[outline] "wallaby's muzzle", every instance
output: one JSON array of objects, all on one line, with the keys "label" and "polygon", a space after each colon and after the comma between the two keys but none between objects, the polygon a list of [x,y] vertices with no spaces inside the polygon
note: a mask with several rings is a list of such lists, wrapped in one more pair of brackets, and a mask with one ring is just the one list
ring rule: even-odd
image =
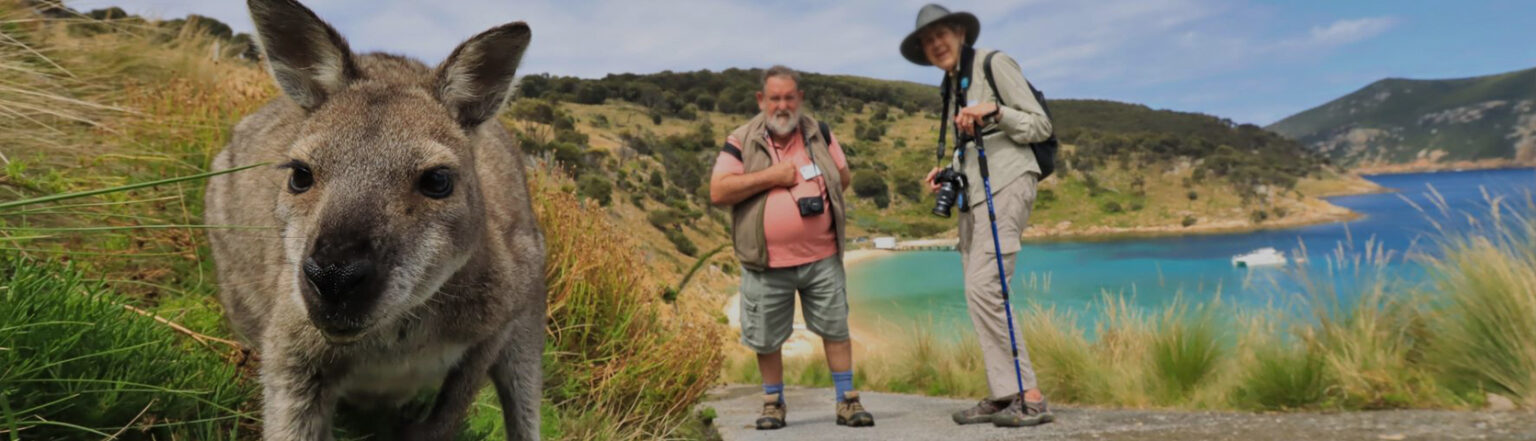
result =
[{"label": "wallaby's muzzle", "polygon": [[336,340],[349,340],[360,336],[371,325],[373,313],[384,288],[384,284],[373,258],[373,248],[366,239],[340,239],[333,236],[323,236],[316,241],[313,253],[302,262],[302,269],[304,280],[302,293],[310,319],[327,337]]}]

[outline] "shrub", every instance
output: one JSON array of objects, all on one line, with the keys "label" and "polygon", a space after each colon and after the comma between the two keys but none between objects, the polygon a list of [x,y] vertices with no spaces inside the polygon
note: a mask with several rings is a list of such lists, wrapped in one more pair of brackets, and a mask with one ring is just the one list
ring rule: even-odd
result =
[{"label": "shrub", "polygon": [[1122,206],[1118,202],[1114,201],[1108,201],[1103,204],[1101,208],[1103,212],[1113,214],[1122,213],[1124,210]]},{"label": "shrub", "polygon": [[861,198],[870,199],[881,209],[886,208],[890,202],[888,188],[883,178],[877,174],[868,172],[859,172],[854,175],[853,180],[853,188],[856,195]]},{"label": "shrub", "polygon": [[1250,214],[1250,218],[1253,223],[1261,223],[1265,221],[1269,218],[1269,214],[1265,211],[1260,209],[1254,211]]},{"label": "shrub", "polygon": [[1039,189],[1037,193],[1037,202],[1042,203],[1051,203],[1057,201],[1057,196],[1054,190],[1050,189]]},{"label": "shrub", "polygon": [[683,219],[680,212],[673,208],[665,208],[667,209],[653,210],[647,215],[648,221],[653,227],[664,231],[674,229],[673,226]]},{"label": "shrub", "polygon": [[692,257],[696,256],[698,250],[695,244],[688,238],[684,235],[681,229],[668,229],[664,231],[667,238],[674,246],[678,251],[687,256]]},{"label": "shrub", "polygon": [[923,189],[923,184],[916,179],[899,179],[896,185],[896,193],[911,202],[918,202],[922,199]]},{"label": "shrub", "polygon": [[659,170],[652,170],[649,176],[648,182],[651,187],[659,189],[664,187],[665,183],[662,175]]},{"label": "shrub", "polygon": [[578,181],[578,192],[581,196],[591,198],[595,200],[602,206],[610,206],[611,200],[612,186],[608,180],[599,175],[590,173],[582,176]]},{"label": "shrub", "polygon": [[1195,225],[1197,222],[1197,218],[1192,215],[1186,215],[1181,222],[1182,227],[1189,227]]}]

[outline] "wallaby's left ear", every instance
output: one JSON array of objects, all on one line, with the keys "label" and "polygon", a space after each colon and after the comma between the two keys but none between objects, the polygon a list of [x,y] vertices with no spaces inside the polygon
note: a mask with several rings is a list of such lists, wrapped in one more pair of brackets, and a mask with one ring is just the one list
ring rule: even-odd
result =
[{"label": "wallaby's left ear", "polygon": [[531,30],[524,22],[515,22],[491,29],[473,37],[458,47],[436,70],[436,97],[452,112],[455,119],[466,130],[471,129],[488,120],[494,118],[511,95],[514,77],[521,58],[531,39]]}]

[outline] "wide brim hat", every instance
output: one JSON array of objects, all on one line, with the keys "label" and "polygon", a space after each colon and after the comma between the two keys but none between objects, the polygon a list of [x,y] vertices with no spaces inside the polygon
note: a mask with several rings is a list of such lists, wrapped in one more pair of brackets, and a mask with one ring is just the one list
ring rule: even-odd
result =
[{"label": "wide brim hat", "polygon": [[975,15],[965,12],[951,12],[942,6],[935,4],[927,4],[918,13],[914,30],[902,41],[900,48],[901,53],[906,59],[915,64],[925,66],[931,65],[922,47],[920,35],[924,28],[934,24],[943,23],[961,24],[966,30],[964,46],[970,46],[974,44],[979,35],[980,23]]}]

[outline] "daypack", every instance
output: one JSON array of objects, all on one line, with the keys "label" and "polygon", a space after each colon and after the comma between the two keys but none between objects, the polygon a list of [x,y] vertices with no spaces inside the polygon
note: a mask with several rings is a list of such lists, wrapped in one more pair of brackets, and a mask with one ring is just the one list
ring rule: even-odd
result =
[{"label": "daypack", "polygon": [[[1043,141],[1030,144],[1041,172],[1040,180],[1048,177],[1054,172],[1056,155],[1059,149],[1059,142],[1054,132],[1055,126],[1053,121],[1050,137]],[[984,71],[986,79],[994,95],[997,105],[1002,106],[1006,105],[1000,95],[993,76],[991,65],[992,58],[999,52],[993,51],[984,58]],[[1047,104],[1044,94],[1026,81],[1027,85],[1049,120],[1051,119],[1051,113]]]}]

